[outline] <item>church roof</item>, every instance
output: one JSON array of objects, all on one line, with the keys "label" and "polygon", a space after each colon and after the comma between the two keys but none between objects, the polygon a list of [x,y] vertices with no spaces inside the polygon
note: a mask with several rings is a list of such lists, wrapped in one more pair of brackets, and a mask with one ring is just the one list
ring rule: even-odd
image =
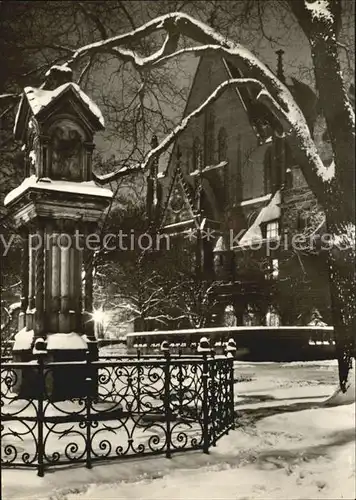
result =
[{"label": "church roof", "polygon": [[[262,142],[268,142],[272,135],[272,130],[278,127],[277,120],[271,111],[262,103],[256,102],[256,96],[248,87],[242,87],[238,91],[244,105],[252,126],[258,136]],[[286,85],[293,96],[296,102],[302,111],[311,130],[319,113],[318,106],[318,99],[316,94],[309,85],[293,77],[282,78],[282,82]],[[238,69],[230,62],[226,60],[226,66],[231,77],[236,78],[241,78],[244,76],[242,71]]]},{"label": "church roof", "polygon": [[280,218],[281,214],[281,207],[280,209],[281,197],[279,189],[270,200],[266,206],[262,208],[255,221],[254,222],[242,237],[239,242],[239,246],[243,246],[252,244],[263,240],[263,236],[261,228],[261,225]]}]

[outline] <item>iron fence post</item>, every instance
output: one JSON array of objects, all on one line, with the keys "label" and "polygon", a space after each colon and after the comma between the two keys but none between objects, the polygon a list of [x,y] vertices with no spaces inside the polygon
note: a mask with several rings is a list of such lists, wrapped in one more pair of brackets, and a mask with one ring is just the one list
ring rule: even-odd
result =
[{"label": "iron fence post", "polygon": [[210,373],[211,377],[210,376],[211,393],[210,398],[211,396],[211,415],[212,437],[212,445],[216,447],[216,423],[217,411],[216,404],[217,406],[216,389],[216,378],[217,374],[215,358],[215,353],[213,349],[211,351],[211,355],[214,362],[211,365],[210,369]]},{"label": "iron fence post", "polygon": [[[179,401],[179,412],[181,416],[183,412],[184,391],[183,382],[183,368],[182,363],[179,363],[179,381],[178,379],[179,387],[178,393]],[[182,356],[182,348],[180,343],[178,353],[179,360]]]},{"label": "iron fence post", "polygon": [[[138,360],[137,369],[137,410],[139,416],[141,412],[141,362],[140,364],[141,356],[141,352],[139,346],[137,349],[137,362]],[[143,372],[143,368],[142,366],[142,370]]]},{"label": "iron fence post", "polygon": [[44,476],[44,404],[45,390],[44,357],[46,355],[46,351],[39,349],[42,347],[41,342],[44,343],[44,339],[37,339],[35,346],[37,356],[38,364],[38,373],[39,377],[38,382],[38,411],[37,415],[38,437],[38,463],[37,474],[40,478]]},{"label": "iron fence post", "polygon": [[86,369],[85,388],[86,394],[84,395],[85,399],[86,413],[85,419],[86,427],[86,468],[90,469],[92,468],[91,453],[91,420],[92,386],[92,366],[90,354],[88,352],[87,357]]},{"label": "iron fence post", "polygon": [[207,337],[202,337],[199,342],[198,346],[197,351],[202,354],[203,358],[203,371],[202,375],[203,397],[203,453],[209,454],[209,413],[209,403],[211,403],[209,400],[209,369],[208,354],[211,353],[210,342]]},{"label": "iron fence post", "polygon": [[234,408],[234,355],[236,351],[236,344],[234,339],[230,339],[227,343],[226,350],[228,361],[230,364],[229,370],[230,372],[230,382],[229,386],[230,398],[229,396],[230,402],[230,419],[231,429],[233,430],[235,429]]},{"label": "iron fence post", "polygon": [[203,371],[202,375],[203,389],[203,451],[205,454],[209,454],[209,405],[208,382],[209,370],[207,353],[203,353]]},{"label": "iron fence post", "polygon": [[170,396],[170,356],[169,345],[167,341],[163,341],[161,345],[161,350],[164,354],[165,358],[164,371],[164,405],[166,424],[166,441],[167,445],[166,450],[166,458],[171,458],[171,419]]},{"label": "iron fence post", "polygon": [[234,359],[233,354],[230,353],[229,357],[230,367],[230,409],[231,429],[234,430],[235,428],[234,407]]}]

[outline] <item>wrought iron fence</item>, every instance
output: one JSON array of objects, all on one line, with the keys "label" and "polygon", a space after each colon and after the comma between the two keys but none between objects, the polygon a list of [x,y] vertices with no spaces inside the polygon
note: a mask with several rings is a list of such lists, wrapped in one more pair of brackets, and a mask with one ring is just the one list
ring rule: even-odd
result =
[{"label": "wrought iron fence", "polygon": [[[216,357],[209,349],[202,347],[200,355],[182,355],[169,353],[169,348],[163,346],[163,352],[157,355],[114,357],[109,356],[95,361],[71,362],[67,363],[53,362],[45,363],[43,356],[29,363],[18,363],[7,360],[1,366],[1,432],[2,454],[1,461],[3,467],[31,467],[37,469],[38,476],[43,476],[46,469],[66,464],[83,463],[90,469],[94,462],[140,455],[164,453],[168,458],[175,452],[201,449],[208,454],[210,445],[215,445],[218,439],[234,427],[233,388],[233,356],[227,352]],[[68,400],[65,395],[71,393],[68,384],[75,387],[75,380],[85,381],[80,387],[80,397],[73,392]],[[28,383],[27,397],[17,395],[22,376]]]}]

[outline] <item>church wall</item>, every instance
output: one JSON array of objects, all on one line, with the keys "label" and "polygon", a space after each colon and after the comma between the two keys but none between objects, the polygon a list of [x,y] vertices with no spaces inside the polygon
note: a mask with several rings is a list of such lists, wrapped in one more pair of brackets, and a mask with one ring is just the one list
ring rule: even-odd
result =
[{"label": "church wall", "polygon": [[242,200],[246,200],[259,197],[265,195],[264,184],[264,157],[267,145],[259,146],[256,151],[250,151],[246,145],[244,152],[246,158],[243,164],[242,170],[243,188],[243,195]]},{"label": "church wall", "polygon": [[[208,109],[212,109],[215,117],[213,143],[207,146],[212,148],[214,163],[218,163],[218,136],[220,128],[225,128],[227,135],[227,154],[228,166],[219,174],[223,183],[227,208],[233,211],[233,207],[243,200],[264,195],[263,163],[266,146],[258,147],[257,139],[242,103],[234,88],[226,90]],[[223,63],[220,59],[206,56],[199,64],[185,112],[185,116],[201,105],[201,104],[219,84],[229,78]],[[196,137],[200,139],[202,147],[204,149],[205,115],[203,114],[191,121],[188,127],[180,136],[175,146],[171,157],[166,179],[162,183],[166,190],[170,183],[170,177],[174,170],[174,164],[176,160],[175,150],[178,144],[182,153],[181,160],[184,172],[193,171],[193,144]],[[205,186],[207,195],[209,198],[209,186],[206,181]],[[187,176],[187,182],[193,184],[192,178]]]},{"label": "church wall", "polygon": [[[225,222],[225,230],[232,229],[235,235],[242,229],[249,227],[261,209],[266,203],[266,199],[259,199],[267,194],[264,176],[264,165],[267,149],[271,147],[271,143],[260,145],[241,101],[235,89],[231,88],[224,92],[216,102],[211,105],[215,116],[213,141],[214,163],[218,164],[218,135],[220,128],[224,127],[227,133],[227,156],[228,164],[225,171],[225,179],[220,178],[225,190],[225,196],[228,202],[217,218]],[[279,277],[287,286],[277,294],[277,302],[282,315],[282,324],[305,324],[309,322],[308,315],[314,305],[327,323],[329,323],[330,302],[327,271],[324,260],[316,256],[303,256],[304,272],[297,257],[292,258],[282,251],[279,255]],[[292,171],[290,177],[291,185],[283,189],[281,229],[287,228],[291,235],[299,229],[301,210],[298,203],[302,201],[307,205],[315,201],[298,166],[288,162],[288,166]],[[185,112],[185,116],[201,105],[201,104],[219,84],[229,77],[222,61],[217,58],[205,57],[199,64]],[[181,158],[183,169],[187,174],[187,181],[193,185],[193,179],[188,176],[188,172],[193,170],[193,144],[196,137],[200,138],[202,147],[204,147],[205,119],[204,113],[191,122],[187,129],[182,133],[175,146],[179,144],[182,154]],[[265,311],[272,298],[266,289],[262,300]],[[175,156],[173,154],[167,174],[174,171]],[[266,256],[260,256],[254,251],[251,258],[266,261]],[[205,183],[205,195],[213,198],[209,185]],[[261,283],[261,293],[270,283]],[[240,206],[240,201],[251,201]],[[316,216],[320,212],[318,208],[314,211]],[[169,176],[165,183],[169,186]]]}]

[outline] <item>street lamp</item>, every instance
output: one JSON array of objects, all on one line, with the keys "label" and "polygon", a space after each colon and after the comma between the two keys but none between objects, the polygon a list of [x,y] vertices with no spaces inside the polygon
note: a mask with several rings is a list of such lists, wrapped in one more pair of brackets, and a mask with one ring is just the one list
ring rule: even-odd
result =
[{"label": "street lamp", "polygon": [[108,316],[108,314],[104,311],[102,307],[100,307],[100,308],[93,311],[92,317],[94,322],[95,328],[97,335],[98,338],[103,338],[104,336],[104,326],[107,320]]}]

